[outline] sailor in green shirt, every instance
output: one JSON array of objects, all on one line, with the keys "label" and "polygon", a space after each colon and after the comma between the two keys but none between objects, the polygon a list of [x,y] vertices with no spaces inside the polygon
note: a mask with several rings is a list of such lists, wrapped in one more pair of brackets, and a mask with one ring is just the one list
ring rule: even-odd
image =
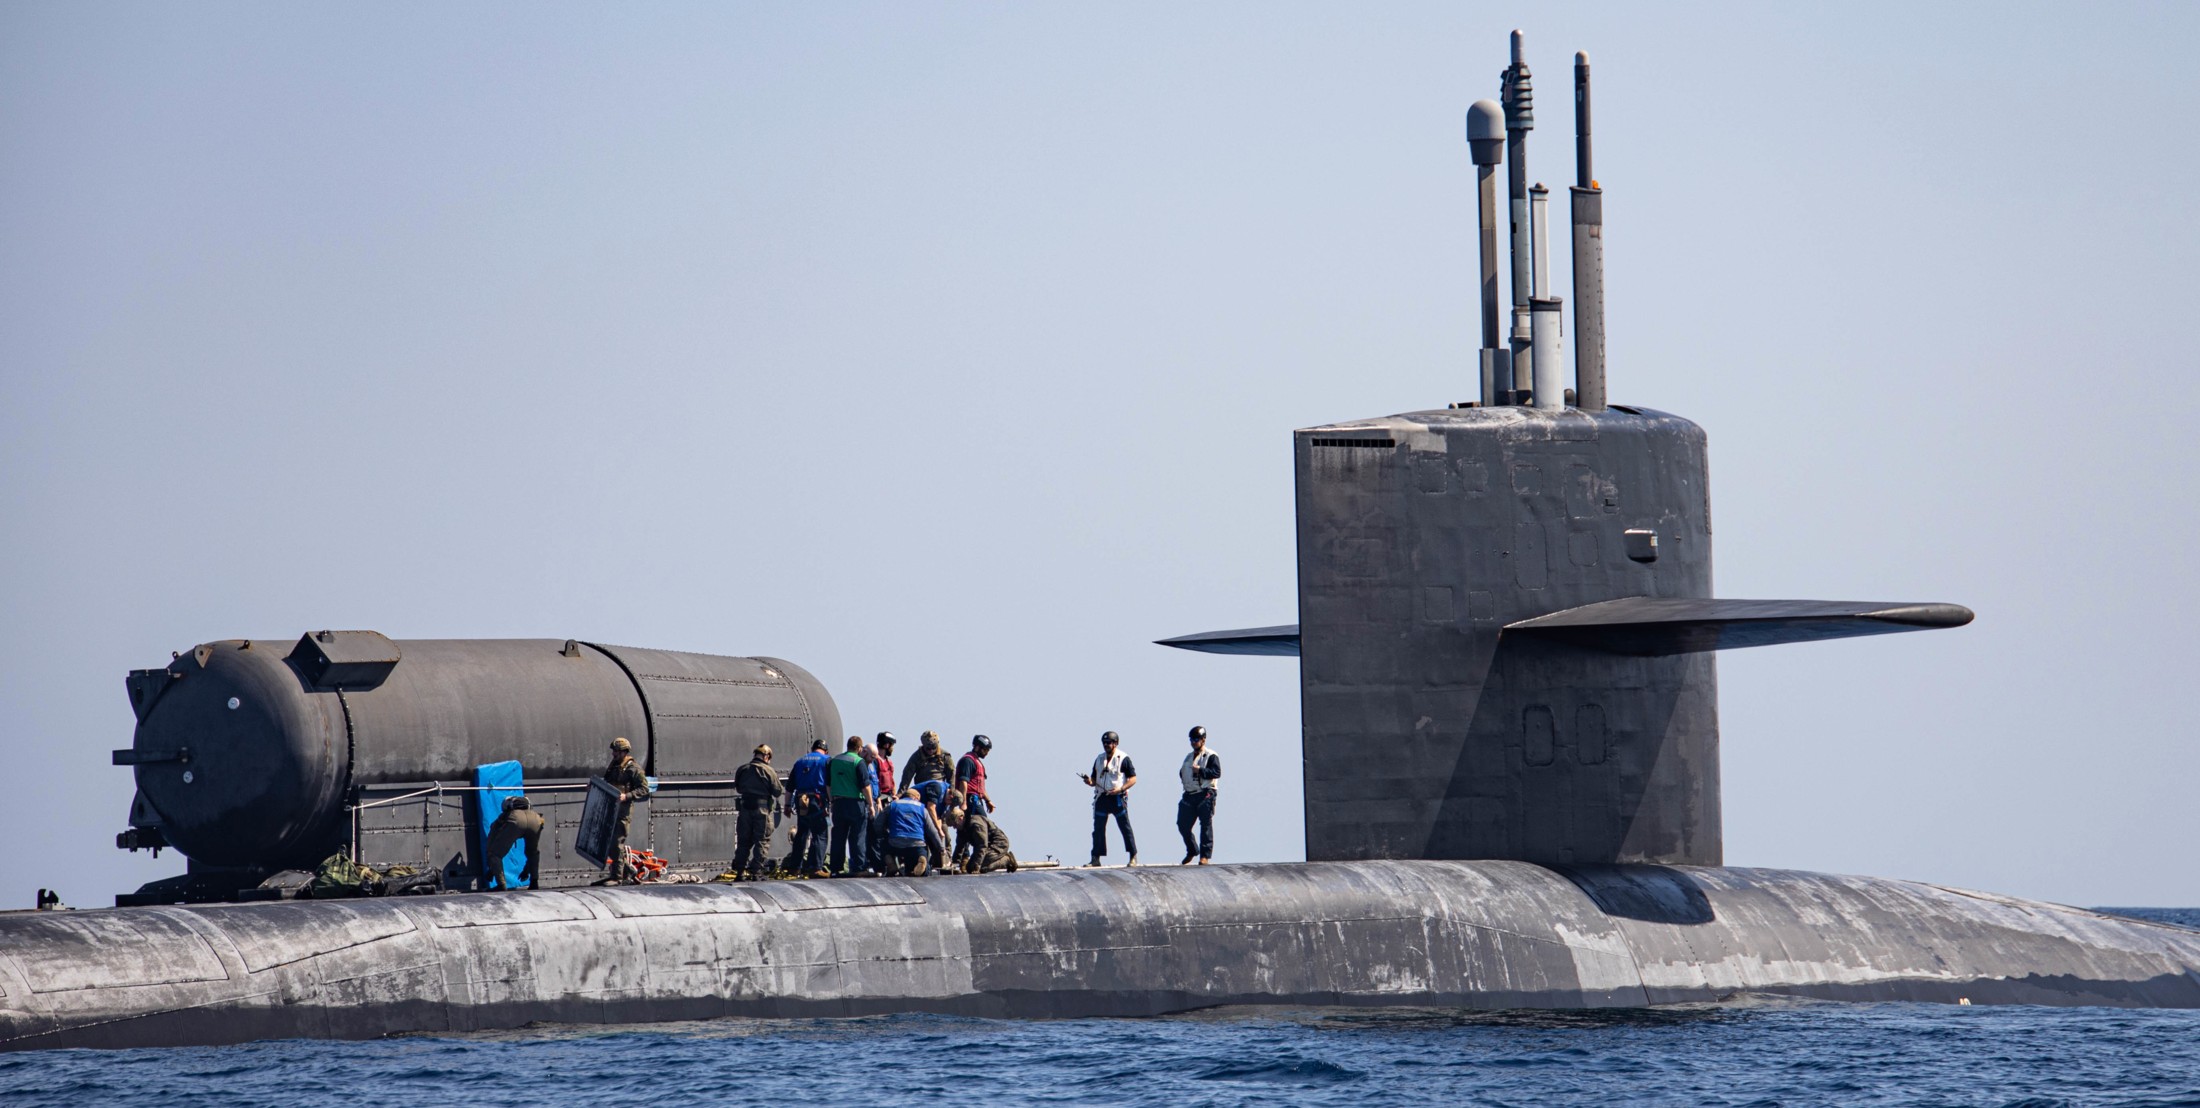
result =
[{"label": "sailor in green shirt", "polygon": [[851,735],[843,752],[828,763],[828,789],[831,799],[830,869],[837,876],[859,876],[868,874],[868,827],[877,793],[876,772],[861,756],[862,739]]}]

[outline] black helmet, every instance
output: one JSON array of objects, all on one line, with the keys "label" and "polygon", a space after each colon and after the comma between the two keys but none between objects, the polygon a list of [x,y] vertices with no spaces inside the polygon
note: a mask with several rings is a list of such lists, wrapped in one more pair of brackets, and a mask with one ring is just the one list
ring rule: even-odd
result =
[{"label": "black helmet", "polygon": [[989,737],[983,734],[975,735],[972,741],[973,748],[981,754],[990,752],[993,744]]},{"label": "black helmet", "polygon": [[890,744],[898,741],[894,735],[888,731],[881,731],[876,736],[874,740],[875,744]]},{"label": "black helmet", "polygon": [[1105,732],[1101,737],[1102,744],[1115,743],[1120,741],[1119,735],[1115,732],[1111,730]]},{"label": "black helmet", "polygon": [[1188,740],[1204,740],[1207,736],[1207,730],[1202,726],[1193,726],[1188,733]]}]

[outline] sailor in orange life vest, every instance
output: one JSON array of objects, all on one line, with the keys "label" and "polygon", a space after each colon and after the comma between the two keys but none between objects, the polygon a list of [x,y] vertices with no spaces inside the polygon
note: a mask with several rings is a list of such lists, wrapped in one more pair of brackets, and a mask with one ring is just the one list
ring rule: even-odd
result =
[{"label": "sailor in orange life vest", "polygon": [[1128,866],[1138,866],[1137,848],[1128,813],[1127,794],[1137,781],[1135,768],[1129,756],[1120,750],[1120,739],[1116,732],[1108,731],[1101,738],[1103,752],[1094,762],[1090,772],[1078,775],[1083,782],[1094,789],[1092,854],[1086,868],[1098,867],[1106,853],[1106,821],[1113,815],[1124,841]]},{"label": "sailor in orange life vest", "polygon": [[[1180,767],[1180,781],[1183,791],[1177,814],[1177,825],[1187,850],[1181,864],[1190,865],[1196,857],[1200,865],[1209,864],[1213,853],[1213,818],[1216,800],[1217,781],[1221,775],[1219,756],[1206,746],[1207,731],[1203,726],[1194,726],[1188,734],[1191,750]],[[1192,831],[1195,822],[1200,830],[1197,842],[1193,840]]]}]

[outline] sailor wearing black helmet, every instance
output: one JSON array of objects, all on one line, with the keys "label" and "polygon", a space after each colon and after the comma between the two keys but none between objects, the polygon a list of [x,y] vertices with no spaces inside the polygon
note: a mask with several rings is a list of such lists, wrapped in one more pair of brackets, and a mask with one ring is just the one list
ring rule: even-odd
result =
[{"label": "sailor wearing black helmet", "polygon": [[1087,868],[1098,867],[1106,853],[1106,823],[1110,816],[1114,817],[1124,842],[1128,866],[1136,866],[1138,862],[1137,849],[1128,814],[1127,793],[1136,783],[1136,771],[1131,759],[1120,747],[1120,738],[1116,732],[1108,731],[1101,738],[1103,752],[1094,762],[1090,772],[1078,775],[1083,782],[1094,789],[1092,851]]},{"label": "sailor wearing black helmet", "polygon": [[[1216,800],[1217,781],[1221,775],[1219,756],[1206,746],[1207,732],[1203,726],[1194,726],[1188,733],[1191,750],[1180,767],[1180,783],[1183,790],[1177,813],[1177,824],[1187,852],[1180,864],[1191,864],[1195,857],[1201,865],[1209,864],[1213,853],[1213,817]],[[1200,830],[1195,844],[1192,831],[1195,822]]]},{"label": "sailor wearing black helmet", "polygon": [[970,750],[957,761],[954,782],[955,789],[966,795],[968,808],[982,816],[990,817],[995,807],[987,791],[985,757],[992,748],[992,742],[988,736],[980,734],[973,737]]}]

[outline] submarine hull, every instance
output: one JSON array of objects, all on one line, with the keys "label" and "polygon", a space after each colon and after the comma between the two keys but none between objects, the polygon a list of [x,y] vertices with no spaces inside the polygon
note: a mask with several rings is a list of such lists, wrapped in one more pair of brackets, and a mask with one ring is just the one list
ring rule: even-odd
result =
[{"label": "submarine hull", "polygon": [[609,1024],[728,1017],[838,1016],[913,1011],[997,1017],[1147,1016],[1228,1004],[1581,1008],[1716,1002],[1753,994],[1843,1000],[2200,1007],[2200,931],[1912,882],[1776,870],[1616,865],[1553,868],[1511,861],[1365,861],[1024,873],[970,877],[606,888],[368,900],[131,908],[0,916],[0,1049],[139,1047],[488,1030],[538,1023]]}]

